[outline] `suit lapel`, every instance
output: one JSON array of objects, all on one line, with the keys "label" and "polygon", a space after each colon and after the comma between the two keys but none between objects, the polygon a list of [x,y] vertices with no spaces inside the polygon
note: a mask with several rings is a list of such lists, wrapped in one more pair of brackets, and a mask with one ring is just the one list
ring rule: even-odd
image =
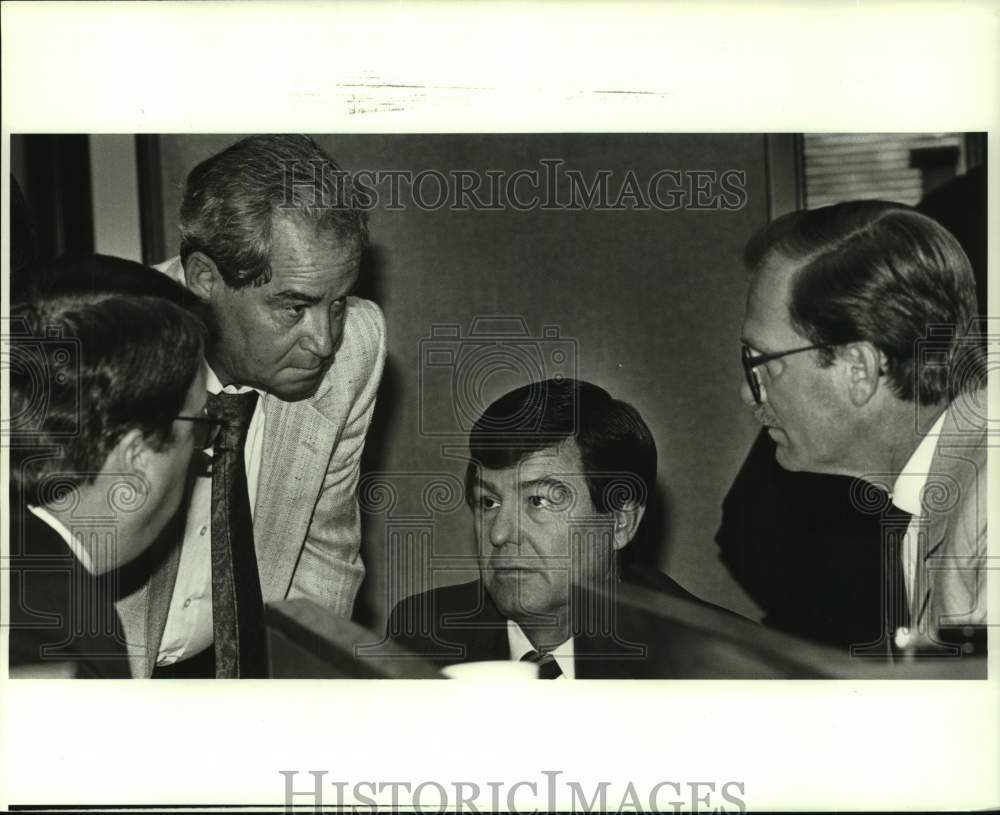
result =
[{"label": "suit lapel", "polygon": [[147,657],[147,675],[151,675],[154,669],[162,638],[176,581],[181,550],[181,546],[177,545],[171,549],[161,568],[155,572],[150,581],[146,614],[148,638]]},{"label": "suit lapel", "polygon": [[153,546],[137,560],[119,570],[115,577],[117,581],[116,593],[119,597],[116,606],[124,628],[131,669],[134,677],[148,678],[154,669],[176,580],[184,529],[184,515],[180,512],[167,527]]},{"label": "suit lapel", "polygon": [[437,596],[449,598],[446,603],[435,604],[430,611],[435,621],[435,627],[443,641],[460,645],[465,650],[462,656],[449,659],[448,663],[511,659],[506,622],[493,603],[480,580],[455,587],[448,587],[439,591]]},{"label": "suit lapel", "polygon": [[951,511],[962,499],[962,491],[970,488],[968,481],[968,469],[981,455],[981,437],[969,428],[960,428],[956,417],[956,406],[953,402],[948,408],[921,498],[924,510],[929,516],[925,538],[920,539],[916,587],[910,606],[911,617],[919,631],[925,629],[927,615],[935,604],[934,595],[943,591],[946,586],[938,584],[947,576],[947,570],[939,572],[930,561],[948,537],[950,524],[955,520]]},{"label": "suit lapel", "polygon": [[[255,505],[254,536],[264,602],[270,602],[285,598],[324,478],[341,429],[316,409],[314,402],[287,403],[268,393],[265,398],[265,432]],[[331,389],[323,400],[340,399],[339,391]],[[342,407],[335,415],[346,415]]]},{"label": "suit lapel", "polygon": [[511,659],[510,646],[506,621],[501,615],[481,582],[476,582],[477,591],[481,593],[482,599],[474,624],[476,626],[468,631],[469,636],[467,642],[471,661],[496,660],[507,660]]}]

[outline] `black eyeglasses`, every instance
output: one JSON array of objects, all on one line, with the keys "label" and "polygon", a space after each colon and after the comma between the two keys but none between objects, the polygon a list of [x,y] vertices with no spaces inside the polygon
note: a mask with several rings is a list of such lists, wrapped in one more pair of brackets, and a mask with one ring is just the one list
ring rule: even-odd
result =
[{"label": "black eyeglasses", "polygon": [[779,352],[755,355],[746,344],[742,344],[742,362],[747,383],[757,404],[762,404],[761,384],[756,368],[759,366],[786,356],[811,350],[815,350],[828,347],[823,345],[812,345]]},{"label": "black eyeglasses", "polygon": [[207,415],[199,416],[178,416],[174,419],[195,423],[193,437],[195,448],[205,450],[213,447],[220,433],[222,426],[222,422]]}]

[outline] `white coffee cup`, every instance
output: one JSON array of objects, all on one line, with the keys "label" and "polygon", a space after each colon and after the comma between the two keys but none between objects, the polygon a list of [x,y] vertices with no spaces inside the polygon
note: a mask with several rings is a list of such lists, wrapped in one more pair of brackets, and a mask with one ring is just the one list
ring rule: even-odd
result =
[{"label": "white coffee cup", "polygon": [[535,663],[507,660],[484,661],[460,663],[448,666],[442,669],[442,674],[449,679],[507,680],[529,680],[538,678],[538,667]]}]

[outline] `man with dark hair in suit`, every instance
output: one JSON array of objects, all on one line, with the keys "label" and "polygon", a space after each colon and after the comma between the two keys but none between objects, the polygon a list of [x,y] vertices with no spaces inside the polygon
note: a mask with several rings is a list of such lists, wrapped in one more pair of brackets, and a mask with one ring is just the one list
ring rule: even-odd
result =
[{"label": "man with dark hair in suit", "polygon": [[[175,301],[158,296],[166,283],[155,271],[126,261],[97,257],[66,261],[34,271],[35,291],[21,296],[12,309],[10,345],[11,447],[11,666],[27,673],[70,662],[83,677],[129,677],[130,672],[120,623],[113,604],[116,570],[134,561],[152,544],[182,503],[192,453],[209,442],[214,423],[205,416],[204,375],[200,361],[206,334],[206,324]],[[129,280],[129,293],[80,285],[89,274],[102,272]]]},{"label": "man with dark hair in suit", "polygon": [[367,216],[358,188],[313,139],[298,134],[248,137],[197,165],[188,175],[180,213],[180,256],[160,268],[210,307],[216,332],[205,357],[210,409],[230,430],[213,449],[213,472],[197,479],[178,530],[178,544],[146,584],[119,604],[129,641],[137,646],[133,671],[140,676],[248,678],[267,675],[262,604],[288,598],[308,598],[348,619],[365,570],[360,555],[360,516],[356,495],[361,456],[386,356],[384,319],[377,304],[352,296],[368,237]]},{"label": "man with dark hair in suit", "polygon": [[[591,383],[569,379],[552,379],[520,387],[495,400],[476,422],[469,437],[470,458],[466,475],[466,499],[474,517],[481,579],[405,598],[394,609],[388,622],[388,636],[414,654],[440,665],[488,660],[526,660],[538,663],[541,678],[656,676],[657,664],[648,652],[657,642],[628,642],[616,628],[615,592],[624,591],[619,555],[637,533],[656,480],[657,456],[653,437],[637,410]],[[696,599],[663,574],[656,588],[683,599]]]},{"label": "man with dark hair in suit", "polygon": [[[882,525],[877,562],[881,565],[880,606],[868,622],[872,639],[851,644],[851,654],[880,656],[929,651],[936,656],[962,653],[953,640],[960,637],[966,653],[984,643],[985,603],[985,374],[976,326],[976,285],[969,261],[955,238],[937,222],[903,205],[877,201],[856,201],[782,216],[756,235],[747,246],[745,262],[752,275],[743,329],[744,398],[775,444],[777,462],[787,470],[855,477],[850,499],[860,512],[877,515]],[[821,592],[826,575],[820,571],[813,579]],[[801,546],[819,544],[806,538]]]}]

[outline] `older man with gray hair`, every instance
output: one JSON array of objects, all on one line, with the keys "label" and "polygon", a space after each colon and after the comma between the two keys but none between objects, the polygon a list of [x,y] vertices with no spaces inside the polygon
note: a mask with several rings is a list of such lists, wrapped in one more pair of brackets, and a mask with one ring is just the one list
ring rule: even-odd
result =
[{"label": "older man with gray hair", "polygon": [[385,330],[382,312],[374,303],[352,296],[368,236],[366,213],[351,178],[308,136],[248,137],[196,166],[188,176],[180,215],[180,257],[160,267],[210,306],[217,331],[205,354],[210,411],[228,427],[213,452],[212,472],[199,478],[177,531],[182,543],[148,584],[120,605],[129,641],[145,646],[134,672],[161,678],[266,676],[262,615],[263,602],[306,596],[348,618],[365,571],[360,556],[360,518],[355,495],[361,455],[384,364]]}]

